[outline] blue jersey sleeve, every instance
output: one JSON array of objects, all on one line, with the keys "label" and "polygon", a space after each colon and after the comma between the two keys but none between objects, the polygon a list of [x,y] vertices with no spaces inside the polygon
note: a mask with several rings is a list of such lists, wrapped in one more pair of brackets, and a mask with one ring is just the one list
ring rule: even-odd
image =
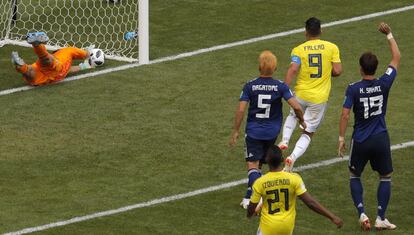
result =
[{"label": "blue jersey sleeve", "polygon": [[397,75],[397,71],[396,70],[393,66],[389,65],[387,68],[387,69],[383,75],[381,76],[379,80],[380,80],[386,84],[389,89],[392,86],[393,82],[395,79]]},{"label": "blue jersey sleeve", "polygon": [[247,84],[245,84],[241,93],[239,101],[248,101],[246,102],[250,101],[250,94],[249,96],[250,92],[249,85]]},{"label": "blue jersey sleeve", "polygon": [[289,87],[284,83],[281,83],[279,87],[279,90],[281,94],[286,101],[293,97],[293,94]]},{"label": "blue jersey sleeve", "polygon": [[351,109],[353,105],[353,101],[354,99],[352,89],[350,85],[349,85],[346,91],[345,98],[343,106],[343,108]]}]

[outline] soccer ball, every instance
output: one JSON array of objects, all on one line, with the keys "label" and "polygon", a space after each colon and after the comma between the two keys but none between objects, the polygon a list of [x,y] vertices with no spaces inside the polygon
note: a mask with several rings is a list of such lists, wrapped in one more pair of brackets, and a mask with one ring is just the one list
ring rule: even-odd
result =
[{"label": "soccer ball", "polygon": [[105,57],[104,52],[100,49],[94,49],[90,52],[89,59],[89,64],[93,67],[101,66],[103,65],[105,61]]}]

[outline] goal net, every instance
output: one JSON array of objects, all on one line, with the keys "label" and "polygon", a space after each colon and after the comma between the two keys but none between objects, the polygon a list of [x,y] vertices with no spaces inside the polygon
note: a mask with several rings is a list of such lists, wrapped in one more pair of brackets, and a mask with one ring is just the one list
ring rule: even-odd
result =
[{"label": "goal net", "polygon": [[[148,63],[148,0],[51,0],[0,0],[0,46],[7,44],[26,46],[30,46],[25,41],[25,36],[28,32],[39,31],[43,31],[47,33],[50,39],[47,45],[49,49],[56,49],[67,46],[86,47],[92,44],[103,50],[108,58],[132,62],[140,59],[139,63]],[[136,32],[138,36],[125,40],[124,35],[128,32]]]}]

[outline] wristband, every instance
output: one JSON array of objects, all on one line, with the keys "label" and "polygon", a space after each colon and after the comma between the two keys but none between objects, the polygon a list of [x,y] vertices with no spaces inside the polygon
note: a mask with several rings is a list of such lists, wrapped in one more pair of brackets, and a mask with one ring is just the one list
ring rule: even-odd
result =
[{"label": "wristband", "polygon": [[388,35],[387,33],[387,39],[390,40],[394,38],[392,34],[393,33],[389,33]]},{"label": "wristband", "polygon": [[339,142],[344,142],[345,140],[345,138],[341,136],[339,136],[339,140],[338,138]]}]

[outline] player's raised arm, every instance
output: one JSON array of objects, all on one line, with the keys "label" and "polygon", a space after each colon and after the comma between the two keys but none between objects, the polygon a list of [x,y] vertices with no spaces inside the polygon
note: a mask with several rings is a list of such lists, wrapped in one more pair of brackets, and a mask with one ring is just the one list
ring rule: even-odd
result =
[{"label": "player's raised arm", "polygon": [[244,115],[244,113],[248,103],[247,101],[241,101],[240,100],[239,105],[235,113],[235,120],[234,122],[232,135],[230,140],[229,143],[230,146],[234,146],[236,143],[239,136],[239,131]]},{"label": "player's raised arm", "polygon": [[338,227],[336,228],[341,228],[343,225],[343,220],[331,212],[323,206],[317,201],[307,192],[306,192],[299,196],[299,197],[309,208],[315,212],[324,216],[331,220],[331,222],[335,224]]},{"label": "player's raised arm", "polygon": [[386,35],[388,40],[392,56],[392,58],[390,64],[392,66],[397,70],[400,62],[401,55],[397,44],[395,39],[392,34],[391,29],[389,25],[383,22],[381,22],[378,29],[379,29],[380,32]]}]

